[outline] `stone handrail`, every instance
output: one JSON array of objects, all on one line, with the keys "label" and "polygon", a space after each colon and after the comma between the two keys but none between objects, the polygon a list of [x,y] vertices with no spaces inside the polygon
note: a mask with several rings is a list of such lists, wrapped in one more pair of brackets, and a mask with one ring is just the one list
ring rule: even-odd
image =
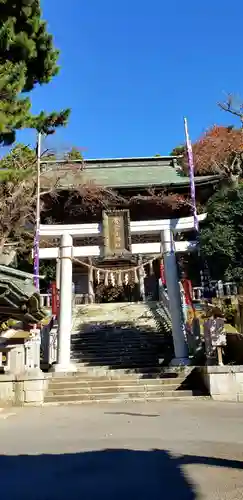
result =
[{"label": "stone handrail", "polygon": [[160,279],[159,281],[159,302],[163,310],[163,317],[166,322],[168,327],[171,328],[171,317],[169,305],[169,297],[166,291],[164,286],[162,284]]},{"label": "stone handrail", "polygon": [[55,328],[54,321],[55,321],[53,317],[52,317],[47,325],[43,326],[41,330],[41,345],[42,361],[44,365],[51,365],[55,360],[56,362],[56,355],[54,351],[56,350],[56,338],[57,328]]},{"label": "stone handrail", "polygon": [[74,304],[76,305],[91,304],[93,301],[93,295],[88,293],[85,293],[81,294],[74,294]]},{"label": "stone handrail", "polygon": [[[82,293],[84,294],[74,294],[73,299],[73,305],[78,305],[89,304],[93,302],[93,297],[92,295],[87,293]],[[51,293],[40,294],[41,298],[41,305],[42,307],[50,309],[52,306],[52,297]]]},{"label": "stone handrail", "polygon": [[[240,292],[239,287],[235,282],[212,281],[212,284],[215,290],[215,293],[216,297],[228,297],[237,295]],[[201,285],[197,287],[193,287],[193,300],[200,300],[204,298],[204,289]]]},{"label": "stone handrail", "polygon": [[52,297],[50,293],[46,293],[44,294],[40,294],[40,299],[41,307],[47,308],[51,308],[52,302]]}]

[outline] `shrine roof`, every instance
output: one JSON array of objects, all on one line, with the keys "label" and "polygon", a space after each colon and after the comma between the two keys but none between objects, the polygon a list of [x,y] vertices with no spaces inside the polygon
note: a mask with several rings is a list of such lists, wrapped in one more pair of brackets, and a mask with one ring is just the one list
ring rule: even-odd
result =
[{"label": "shrine roof", "polygon": [[[105,159],[88,159],[83,161],[69,162],[60,162],[54,165],[49,162],[45,165],[41,182],[43,187],[49,186],[51,182],[64,189],[72,187],[77,183],[82,183],[93,182],[100,185],[112,188],[146,187],[149,186],[185,186],[189,185],[189,178],[183,174],[178,164],[178,157],[174,156],[162,156],[158,157],[127,158]],[[218,180],[216,175],[195,177],[196,185]]]},{"label": "shrine roof", "polygon": [[0,318],[12,318],[27,322],[28,323],[37,323],[45,317],[45,312],[40,305],[40,297],[36,289],[33,284],[33,275],[25,272],[2,265],[0,265]]}]

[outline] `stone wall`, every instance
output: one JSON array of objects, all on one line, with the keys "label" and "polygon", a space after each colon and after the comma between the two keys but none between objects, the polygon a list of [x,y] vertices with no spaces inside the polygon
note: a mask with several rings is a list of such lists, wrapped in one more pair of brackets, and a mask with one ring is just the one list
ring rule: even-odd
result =
[{"label": "stone wall", "polygon": [[48,379],[46,379],[44,374],[39,371],[37,372],[33,371],[33,373],[29,372],[21,375],[4,374],[0,375],[0,407],[12,405],[20,406],[29,404],[36,405],[42,405],[44,401],[44,397],[48,386]]},{"label": "stone wall", "polygon": [[243,365],[235,366],[223,365],[225,366],[211,366],[203,367],[201,370],[204,382],[212,399],[220,401],[234,401],[243,402]]}]

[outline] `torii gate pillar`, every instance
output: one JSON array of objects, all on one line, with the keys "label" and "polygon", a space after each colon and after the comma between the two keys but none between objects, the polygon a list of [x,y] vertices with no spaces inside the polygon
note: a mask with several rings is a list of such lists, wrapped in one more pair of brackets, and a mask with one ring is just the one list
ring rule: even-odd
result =
[{"label": "torii gate pillar", "polygon": [[60,253],[60,305],[58,331],[57,352],[57,364],[52,366],[55,372],[72,372],[76,371],[75,365],[71,363],[70,359],[71,345],[72,314],[72,241],[72,237],[69,233],[64,233],[61,238]]},{"label": "torii gate pillar", "polygon": [[180,287],[178,277],[176,258],[173,234],[169,228],[162,231],[161,236],[162,250],[164,262],[166,283],[169,299],[169,303],[172,325],[172,330],[174,349],[175,357],[172,361],[173,366],[189,364],[188,353],[188,349],[185,332],[185,327],[182,312],[182,308],[180,292]]}]

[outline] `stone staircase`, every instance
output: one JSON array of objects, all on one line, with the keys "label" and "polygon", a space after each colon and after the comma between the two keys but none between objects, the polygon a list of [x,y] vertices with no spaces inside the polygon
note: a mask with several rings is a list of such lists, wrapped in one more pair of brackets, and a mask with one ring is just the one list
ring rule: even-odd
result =
[{"label": "stone staircase", "polygon": [[128,303],[116,304],[112,303],[89,306],[80,306],[75,308],[73,327],[71,355],[73,362],[81,369],[85,367],[92,367],[101,373],[109,369],[143,369],[156,367],[169,361],[173,354],[172,336],[165,327],[157,311],[158,307],[157,303],[152,302],[148,303]]},{"label": "stone staircase", "polygon": [[168,323],[159,304],[150,302],[145,303],[101,304],[79,306],[75,308],[72,338],[71,357],[78,370],[76,373],[63,375],[50,375],[48,389],[45,400],[46,404],[68,404],[98,402],[147,401],[160,401],[165,399],[184,398],[202,394],[192,383],[192,368],[167,368],[173,354],[173,346],[171,333],[168,328]]}]

